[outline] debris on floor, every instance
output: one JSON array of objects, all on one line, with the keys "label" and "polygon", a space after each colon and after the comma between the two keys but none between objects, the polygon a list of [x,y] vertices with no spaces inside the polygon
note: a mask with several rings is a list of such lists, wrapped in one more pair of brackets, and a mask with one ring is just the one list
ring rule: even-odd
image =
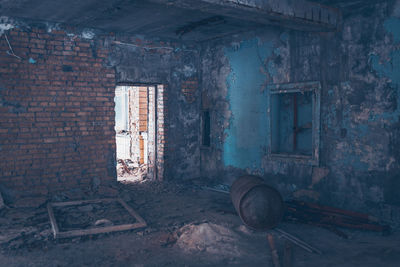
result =
[{"label": "debris on floor", "polygon": [[229,194],[230,188],[230,186],[223,184],[215,184],[217,185],[209,186],[203,186],[202,188],[204,189],[218,192],[223,193]]},{"label": "debris on floor", "polygon": [[35,197],[23,197],[15,201],[12,205],[13,207],[18,208],[36,208],[46,203],[47,199],[46,197],[42,196],[37,196]]},{"label": "debris on floor", "polygon": [[340,209],[301,201],[292,200],[285,203],[287,208],[286,211],[285,220],[295,222],[303,223],[322,227],[332,231],[341,236],[347,238],[346,234],[335,227],[374,231],[381,232],[386,234],[390,233],[391,229],[389,225],[380,223],[378,219],[366,214],[350,211]]},{"label": "debris on floor", "polygon": [[177,237],[176,233],[172,233],[168,232],[169,233],[164,233],[160,236],[159,240],[162,247],[170,247],[174,245],[177,241]]},{"label": "debris on floor", "polygon": [[[148,181],[118,185],[119,196],[130,206],[147,220],[148,227],[136,230],[54,239],[47,210],[42,206],[37,209],[29,208],[19,209],[13,208],[0,210],[0,265],[9,266],[130,266],[134,263],[140,266],[273,266],[269,243],[265,232],[252,230],[245,226],[235,211],[229,195],[194,187],[189,184],[185,185],[166,182],[161,183]],[[373,232],[343,230],[351,237],[345,240],[322,228],[309,225],[281,222],[278,229],[268,231],[273,235],[275,248],[282,267],[336,266],[390,266],[397,267],[400,260],[400,243],[399,233],[384,237]],[[120,214],[124,213],[121,207],[108,207],[111,211],[103,210],[106,205],[99,203],[82,203],[76,206],[67,206],[55,212],[70,218],[64,220],[62,227],[75,231],[86,225],[88,230],[98,227],[108,227],[119,226]],[[309,253],[311,249],[323,251],[323,257],[316,253]],[[69,196],[77,197],[72,192]]]},{"label": "debris on floor", "polygon": [[7,250],[12,249],[42,247],[47,245],[46,244],[52,237],[51,227],[50,226],[47,213],[43,208],[36,211],[33,211],[25,209],[14,209],[6,209],[2,211],[0,219],[0,247]]},{"label": "debris on floor", "polygon": [[242,253],[239,247],[241,237],[229,228],[219,225],[211,223],[203,223],[198,225],[194,224],[185,225],[185,226],[178,230],[177,246],[186,252],[190,253],[195,252],[206,252],[210,254],[225,256],[240,256]]},{"label": "debris on floor", "polygon": [[315,248],[302,240],[286,232],[281,229],[277,228],[273,229],[280,234],[280,236],[298,246],[307,251],[311,253],[315,253],[321,255],[322,253],[319,249]]},{"label": "debris on floor", "polygon": [[126,181],[130,182],[137,181],[142,181],[146,179],[147,179],[147,165],[145,164],[140,164],[136,163],[131,160],[127,159],[125,160],[121,159],[117,159],[117,170],[118,180],[121,181]]}]

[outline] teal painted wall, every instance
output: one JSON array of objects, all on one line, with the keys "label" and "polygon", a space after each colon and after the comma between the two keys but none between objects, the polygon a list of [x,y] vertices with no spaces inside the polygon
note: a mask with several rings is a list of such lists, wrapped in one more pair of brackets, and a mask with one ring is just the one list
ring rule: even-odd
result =
[{"label": "teal painted wall", "polygon": [[273,42],[266,42],[262,43],[256,38],[251,40],[241,42],[239,46],[226,48],[224,52],[230,64],[230,73],[227,78],[227,82],[228,94],[227,99],[230,106],[231,115],[229,127],[225,131],[226,138],[223,147],[223,160],[225,166],[231,166],[243,169],[260,170],[262,157],[266,154],[266,150],[269,133],[269,120],[267,115],[268,103],[268,95],[265,86],[268,77],[261,71],[266,69],[269,75],[274,75],[274,70],[270,64],[265,64],[266,59],[274,53]]},{"label": "teal painted wall", "polygon": [[[385,112],[381,114],[371,114],[370,121],[381,120],[386,120],[392,123],[398,122],[400,117],[400,55],[400,48],[397,47],[395,50],[391,51],[389,58],[385,60],[377,55],[371,55],[370,58],[373,68],[377,73],[381,77],[387,78],[391,80],[392,85],[396,93],[397,101],[397,108],[392,112]],[[391,34],[396,45],[400,44],[400,18],[390,18],[384,21],[384,27],[387,32]]]}]

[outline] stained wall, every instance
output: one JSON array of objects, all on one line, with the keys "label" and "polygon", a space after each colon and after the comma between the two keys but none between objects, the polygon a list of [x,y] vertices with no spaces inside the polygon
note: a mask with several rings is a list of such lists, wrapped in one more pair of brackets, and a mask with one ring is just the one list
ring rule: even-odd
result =
[{"label": "stained wall", "polygon": [[[361,10],[355,14],[345,16],[339,30],[331,33],[309,33],[273,28],[241,35],[205,45],[202,52],[203,76],[203,106],[211,106],[212,130],[212,147],[202,150],[201,174],[230,183],[239,175],[249,173],[261,175],[265,180],[278,188],[287,198],[297,197],[345,208],[371,212],[389,221],[400,222],[399,198],[396,192],[400,182],[399,133],[399,56],[399,5],[376,4]],[[322,86],[321,97],[321,110],[320,159],[317,167],[294,160],[269,158],[268,153],[268,139],[270,135],[268,85],[278,83],[293,83],[319,80]]]}]

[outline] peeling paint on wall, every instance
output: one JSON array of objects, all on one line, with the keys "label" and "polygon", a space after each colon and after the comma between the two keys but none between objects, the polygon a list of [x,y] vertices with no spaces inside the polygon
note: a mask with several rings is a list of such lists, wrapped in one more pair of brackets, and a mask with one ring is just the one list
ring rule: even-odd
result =
[{"label": "peeling paint on wall", "polygon": [[91,29],[85,29],[81,32],[83,33],[81,34],[84,39],[93,39],[95,36],[95,32]]},{"label": "peeling paint on wall", "polygon": [[7,17],[3,16],[0,16],[0,35],[1,37],[4,33],[4,32],[9,30],[15,27],[15,26],[11,20]]},{"label": "peeling paint on wall", "polygon": [[[244,169],[248,168],[253,170],[261,168],[261,160],[266,150],[268,131],[268,119],[267,115],[268,101],[267,94],[264,87],[267,77],[259,70],[265,67],[264,64],[265,60],[273,54],[273,44],[270,42],[260,43],[260,39],[254,39],[242,42],[239,46],[227,48],[225,54],[229,61],[231,72],[227,78],[228,96],[227,96],[232,114],[229,127],[225,131],[226,137],[223,149],[223,158],[225,166],[231,166]],[[272,77],[275,73],[273,67],[266,67]]]},{"label": "peeling paint on wall", "polygon": [[397,46],[395,50],[391,51],[389,58],[390,59],[384,60],[376,54],[370,55],[370,59],[373,68],[380,77],[389,79],[393,87],[393,93],[396,100],[396,106],[395,110],[389,112],[385,112],[378,114],[373,113],[370,117],[370,121],[381,120],[385,120],[391,123],[399,122],[400,118],[400,54],[400,46],[398,46],[400,43],[400,19],[396,18],[389,18],[384,22],[384,26],[387,32],[391,34]]},{"label": "peeling paint on wall", "polygon": [[[277,32],[273,29],[233,38],[206,47],[202,57],[203,69],[203,93],[207,96],[212,115],[211,148],[202,152],[202,171],[204,175],[223,179],[228,183],[244,173],[257,173],[280,190],[284,196],[308,196],[328,205],[368,212],[389,220],[400,217],[400,204],[397,198],[400,181],[400,124],[399,120],[400,100],[400,19],[387,16],[387,6],[382,2],[368,16],[361,14],[344,19],[342,33],[316,34],[300,32]],[[268,157],[267,150],[268,124],[268,96],[265,92],[268,84],[312,81],[321,80],[321,145],[320,172],[317,176],[313,167],[296,161],[284,161]],[[258,55],[257,50],[263,53]]]}]

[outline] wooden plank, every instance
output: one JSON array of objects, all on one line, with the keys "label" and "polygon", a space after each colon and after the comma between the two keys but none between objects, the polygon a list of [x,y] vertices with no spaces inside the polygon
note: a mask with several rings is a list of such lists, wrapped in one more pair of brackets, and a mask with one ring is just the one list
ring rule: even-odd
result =
[{"label": "wooden plank", "polygon": [[279,258],[275,244],[275,242],[272,234],[268,233],[267,235],[267,239],[270,246],[271,254],[272,259],[274,267],[278,267],[282,266],[280,264]]},{"label": "wooden plank", "polygon": [[59,207],[75,205],[87,204],[91,204],[105,202],[107,203],[117,201],[113,198],[105,198],[103,199],[98,199],[86,200],[72,201],[66,202],[48,203],[53,207]]},{"label": "wooden plank", "polygon": [[62,232],[59,232],[57,236],[59,238],[63,238],[88,235],[96,234],[113,232],[131,230],[144,227],[148,226],[142,223],[136,223],[134,224],[127,224],[114,226],[102,227],[94,228],[83,230],[74,230]]},{"label": "wooden plank", "polygon": [[320,255],[322,255],[322,252],[318,249],[315,248],[298,238],[278,228],[273,229],[278,232],[284,238],[288,240],[311,253],[316,253]]},{"label": "wooden plank", "polygon": [[283,267],[292,267],[292,259],[293,257],[292,246],[290,242],[286,241],[285,243],[283,257]]},{"label": "wooden plank", "polygon": [[48,203],[47,206],[47,208],[49,216],[52,229],[54,237],[55,238],[57,238],[57,234],[59,233],[59,229],[57,224],[56,221],[52,207],[51,203]]},{"label": "wooden plank", "polygon": [[120,198],[118,198],[118,202],[135,218],[138,222],[144,224],[146,227],[147,225],[144,219],[135,211],[128,205],[127,204],[127,203]]},{"label": "wooden plank", "polygon": [[128,174],[132,174],[131,173],[129,169],[124,160],[121,160],[121,163],[126,173],[127,172]]}]

